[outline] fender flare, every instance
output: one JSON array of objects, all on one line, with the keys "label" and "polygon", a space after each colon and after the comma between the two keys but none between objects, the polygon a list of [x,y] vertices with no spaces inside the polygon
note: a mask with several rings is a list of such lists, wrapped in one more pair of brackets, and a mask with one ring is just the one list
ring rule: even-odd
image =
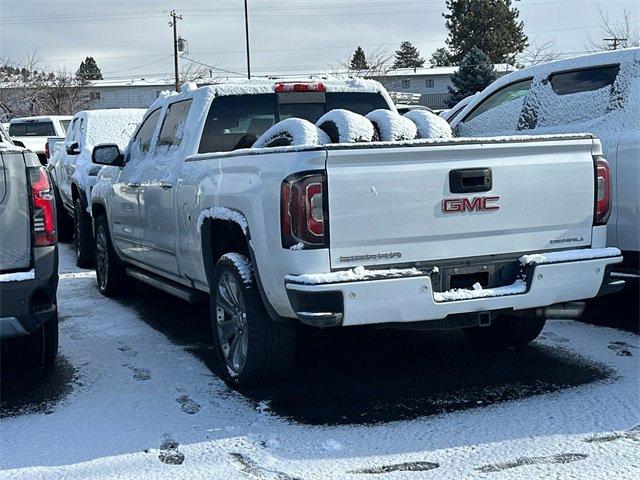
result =
[{"label": "fender flare", "polygon": [[[276,311],[271,304],[264,289],[257,264],[255,253],[251,245],[251,236],[250,231],[246,217],[241,211],[224,207],[213,207],[202,210],[198,218],[197,227],[201,237],[202,253],[202,259],[206,277],[210,287],[213,280],[213,273],[215,266],[213,259],[213,252],[212,239],[214,233],[212,229],[212,220],[221,220],[233,222],[240,227],[245,236],[254,278],[258,291],[269,317],[274,321],[281,321],[285,320]],[[221,213],[219,215],[230,214],[226,216],[216,216],[214,212]]]}]

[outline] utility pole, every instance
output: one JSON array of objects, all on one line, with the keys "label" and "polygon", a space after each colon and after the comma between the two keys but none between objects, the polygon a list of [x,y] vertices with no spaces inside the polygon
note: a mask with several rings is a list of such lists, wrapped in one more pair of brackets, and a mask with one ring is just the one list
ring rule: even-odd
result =
[{"label": "utility pole", "polygon": [[177,20],[182,20],[182,16],[176,14],[175,10],[173,10],[169,13],[172,19],[169,24],[173,29],[173,40],[174,62],[175,90],[179,93],[180,87],[179,83],[178,60],[178,48],[177,25],[176,26]]},{"label": "utility pole", "polygon": [[627,42],[627,38],[614,37],[612,38],[604,38],[603,40],[606,42],[610,42],[613,44],[611,45],[613,50],[617,50],[618,46],[622,44],[623,42]]},{"label": "utility pole", "polygon": [[246,46],[247,68],[247,73],[248,79],[251,79],[250,56],[249,34],[248,13],[248,9],[247,0],[244,0],[245,25]]}]

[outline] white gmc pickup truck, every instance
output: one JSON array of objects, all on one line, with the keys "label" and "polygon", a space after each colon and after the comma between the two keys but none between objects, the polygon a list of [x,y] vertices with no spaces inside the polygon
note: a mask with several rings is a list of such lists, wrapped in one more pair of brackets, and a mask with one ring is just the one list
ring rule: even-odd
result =
[{"label": "white gmc pickup truck", "polygon": [[116,145],[100,144],[93,151],[93,162],[105,165],[91,194],[95,233],[97,282],[101,293],[111,296],[121,292],[129,276],[190,301],[210,300],[213,336],[222,377],[232,384],[244,386],[271,381],[285,375],[294,358],[296,322],[319,327],[373,324],[387,328],[463,329],[474,344],[487,347],[522,345],[536,339],[547,318],[576,318],[584,304],[575,302],[623,288],[623,281],[609,279],[609,268],[622,260],[619,249],[605,248],[606,224],[610,202],[609,170],[598,140],[590,135],[447,139],[428,139],[414,127],[412,140],[382,141],[385,125],[370,127],[361,115],[407,119],[397,115],[387,94],[377,82],[358,80],[328,80],[306,83],[273,83],[262,80],[193,88],[161,97],[149,109],[123,154]]}]

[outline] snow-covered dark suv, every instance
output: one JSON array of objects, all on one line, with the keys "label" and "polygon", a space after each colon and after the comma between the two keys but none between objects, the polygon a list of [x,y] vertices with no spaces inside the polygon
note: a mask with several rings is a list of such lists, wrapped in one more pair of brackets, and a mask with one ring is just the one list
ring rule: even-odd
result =
[{"label": "snow-covered dark suv", "polygon": [[20,368],[28,368],[52,365],[56,357],[58,345],[58,319],[56,295],[58,280],[58,260],[55,204],[48,175],[35,154],[9,144],[1,144],[0,149],[0,338],[2,350],[2,365]]}]

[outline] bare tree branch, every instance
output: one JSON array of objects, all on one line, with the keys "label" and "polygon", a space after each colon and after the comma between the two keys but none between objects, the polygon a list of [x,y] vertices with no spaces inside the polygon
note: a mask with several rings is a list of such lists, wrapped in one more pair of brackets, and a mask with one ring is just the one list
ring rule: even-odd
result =
[{"label": "bare tree branch", "polygon": [[631,11],[624,9],[622,20],[617,22],[610,17],[608,11],[603,11],[599,4],[598,11],[600,18],[600,22],[601,38],[594,40],[589,34],[589,41],[587,48],[593,51],[609,50],[614,49],[614,45],[612,41],[604,39],[619,39],[615,48],[623,48],[640,46],[640,30],[633,26]]},{"label": "bare tree branch", "polygon": [[531,41],[531,43],[518,57],[517,61],[524,66],[531,66],[546,63],[560,58],[560,54],[556,50],[556,41],[554,39],[543,43],[539,43],[535,40]]}]

